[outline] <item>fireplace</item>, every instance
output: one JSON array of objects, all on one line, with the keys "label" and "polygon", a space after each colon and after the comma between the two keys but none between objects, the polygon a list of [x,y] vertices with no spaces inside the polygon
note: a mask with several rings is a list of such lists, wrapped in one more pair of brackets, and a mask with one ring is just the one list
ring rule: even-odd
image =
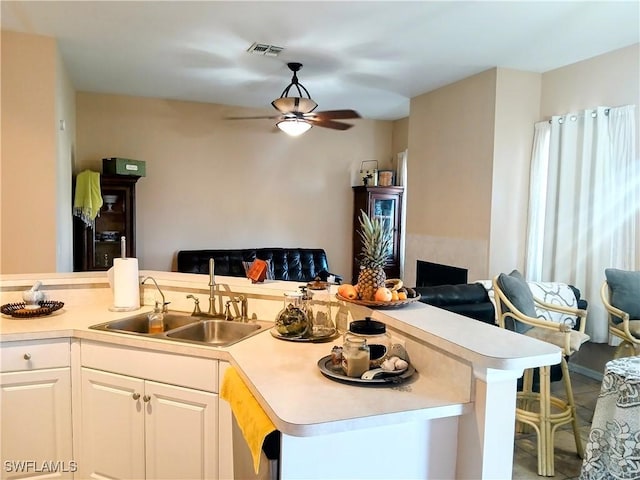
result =
[{"label": "fireplace", "polygon": [[416,287],[423,287],[443,285],[448,285],[463,284],[467,283],[468,269],[425,261],[417,260],[416,279]]}]

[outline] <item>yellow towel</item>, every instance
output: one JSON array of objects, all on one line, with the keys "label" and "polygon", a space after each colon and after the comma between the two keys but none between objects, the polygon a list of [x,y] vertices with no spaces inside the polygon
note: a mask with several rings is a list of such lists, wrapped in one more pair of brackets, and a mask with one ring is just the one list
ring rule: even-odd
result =
[{"label": "yellow towel", "polygon": [[276,427],[266,414],[235,369],[229,366],[226,371],[223,380],[220,393],[220,397],[230,403],[231,408],[238,424],[249,447],[253,458],[255,474],[257,474],[259,470],[261,452],[265,437],[270,433],[276,430]]},{"label": "yellow towel", "polygon": [[86,170],[78,174],[76,181],[76,185],[73,214],[80,217],[87,226],[93,227],[95,219],[103,203],[100,186],[100,173],[89,170]]}]

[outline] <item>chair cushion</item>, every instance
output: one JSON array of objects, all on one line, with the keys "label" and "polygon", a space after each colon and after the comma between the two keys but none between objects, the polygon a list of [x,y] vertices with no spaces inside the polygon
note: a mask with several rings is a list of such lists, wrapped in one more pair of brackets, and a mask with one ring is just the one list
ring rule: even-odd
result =
[{"label": "chair cushion", "polygon": [[[535,318],[537,317],[533,295],[525,279],[518,270],[514,270],[508,275],[503,273],[498,276],[498,283],[500,288],[509,300],[518,311],[527,316]],[[511,322],[512,318],[506,318],[505,323],[507,328],[518,333],[524,333],[534,327],[518,321]]]},{"label": "chair cushion", "polygon": [[[552,330],[548,328],[540,327],[533,327],[525,333],[525,335],[557,346],[564,349],[565,345],[565,333]],[[564,352],[565,355],[571,355],[579,350],[581,345],[590,339],[588,335],[578,331],[572,330],[570,332],[570,352]]]},{"label": "chair cushion", "polygon": [[[578,302],[574,288],[564,283],[558,282],[537,282],[529,281],[527,283],[534,297],[544,302],[562,307],[578,308]],[[569,325],[573,328],[577,322],[577,317],[574,315],[547,309],[541,306],[536,305],[536,317],[546,320]]]},{"label": "chair cushion", "polygon": [[[605,274],[608,285],[611,290],[611,294],[610,303],[615,307],[629,314],[630,319],[640,319],[640,271],[627,271],[611,268],[607,268]],[[619,323],[623,320],[614,316],[612,319],[614,323]]]},{"label": "chair cushion", "polygon": [[635,337],[640,338],[640,320],[630,320],[629,323],[629,330],[631,334]]}]

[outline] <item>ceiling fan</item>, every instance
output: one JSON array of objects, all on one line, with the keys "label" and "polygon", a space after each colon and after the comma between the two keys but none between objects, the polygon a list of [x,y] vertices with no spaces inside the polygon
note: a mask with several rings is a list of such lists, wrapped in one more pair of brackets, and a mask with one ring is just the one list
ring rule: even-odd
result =
[{"label": "ceiling fan", "polygon": [[[279,111],[281,115],[271,116],[243,117],[233,117],[229,119],[278,119],[276,125],[279,129],[292,136],[297,136],[309,130],[313,125],[337,130],[346,130],[354,126],[337,120],[361,118],[357,112],[349,109],[314,112],[317,107],[317,103],[311,99],[309,92],[298,80],[297,73],[302,67],[301,63],[292,62],[287,64],[293,74],[291,82],[283,91],[279,98],[271,102],[272,106]],[[297,96],[289,96],[290,92]]]}]

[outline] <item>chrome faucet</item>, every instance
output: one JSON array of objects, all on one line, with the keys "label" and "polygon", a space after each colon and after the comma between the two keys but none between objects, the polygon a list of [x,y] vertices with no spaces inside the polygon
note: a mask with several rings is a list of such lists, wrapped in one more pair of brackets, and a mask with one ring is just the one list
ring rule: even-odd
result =
[{"label": "chrome faucet", "polygon": [[162,298],[162,312],[164,313],[168,312],[168,304],[171,302],[166,302],[165,297],[159,286],[154,278],[150,276],[148,276],[142,280],[141,285],[144,285],[147,280],[152,280],[155,286],[160,294]]}]

